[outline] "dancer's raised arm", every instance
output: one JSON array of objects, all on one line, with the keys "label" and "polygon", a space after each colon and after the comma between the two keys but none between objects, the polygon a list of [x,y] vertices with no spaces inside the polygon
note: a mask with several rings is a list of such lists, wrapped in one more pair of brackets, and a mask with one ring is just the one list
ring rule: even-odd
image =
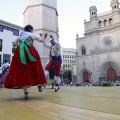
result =
[{"label": "dancer's raised arm", "polygon": [[44,46],[45,46],[50,49],[51,49],[51,45],[46,42],[46,39],[48,34],[46,33],[45,32],[43,42]]}]

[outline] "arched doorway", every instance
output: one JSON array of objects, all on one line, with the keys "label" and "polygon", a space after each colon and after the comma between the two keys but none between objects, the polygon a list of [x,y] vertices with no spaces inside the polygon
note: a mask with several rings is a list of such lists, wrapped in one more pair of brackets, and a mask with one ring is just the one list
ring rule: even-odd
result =
[{"label": "arched doorway", "polygon": [[116,79],[116,70],[114,68],[110,67],[107,71],[107,79],[111,81],[115,81]]},{"label": "arched doorway", "polygon": [[86,70],[83,74],[83,82],[89,82],[89,76],[87,71]]}]

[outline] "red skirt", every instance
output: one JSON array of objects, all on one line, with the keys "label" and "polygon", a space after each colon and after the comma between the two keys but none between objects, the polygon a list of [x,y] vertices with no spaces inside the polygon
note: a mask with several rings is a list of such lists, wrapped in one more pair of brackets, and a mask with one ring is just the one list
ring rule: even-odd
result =
[{"label": "red skirt", "polygon": [[30,87],[28,86],[34,86],[42,84],[46,84],[46,80],[42,66],[41,62],[40,57],[37,51],[32,44],[29,48],[29,51],[34,57],[37,61],[36,62],[32,62],[30,61],[28,56],[26,52],[26,50],[24,50],[25,57],[26,61],[27,64],[25,65],[21,63],[20,58],[20,47],[17,47],[14,53],[10,67],[9,73],[4,84],[4,87],[7,88],[16,88],[14,89],[21,88],[26,86]]}]

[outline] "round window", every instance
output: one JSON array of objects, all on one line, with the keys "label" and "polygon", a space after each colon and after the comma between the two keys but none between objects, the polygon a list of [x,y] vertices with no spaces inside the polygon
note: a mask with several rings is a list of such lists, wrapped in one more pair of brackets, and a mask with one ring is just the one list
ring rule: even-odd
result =
[{"label": "round window", "polygon": [[104,38],[104,45],[107,46],[111,46],[112,44],[112,40],[110,38],[106,38],[105,40]]}]

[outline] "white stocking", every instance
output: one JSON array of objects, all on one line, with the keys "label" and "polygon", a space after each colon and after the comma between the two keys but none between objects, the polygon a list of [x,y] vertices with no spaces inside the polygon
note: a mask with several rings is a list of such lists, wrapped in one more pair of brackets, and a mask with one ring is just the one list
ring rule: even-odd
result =
[{"label": "white stocking", "polygon": [[23,87],[24,94],[25,93],[29,92],[27,91],[27,87]]},{"label": "white stocking", "polygon": [[61,78],[58,76],[56,76],[56,84],[58,84],[58,86],[61,82]]},{"label": "white stocking", "polygon": [[49,73],[49,71],[47,70],[44,71],[45,76],[46,78]]}]

